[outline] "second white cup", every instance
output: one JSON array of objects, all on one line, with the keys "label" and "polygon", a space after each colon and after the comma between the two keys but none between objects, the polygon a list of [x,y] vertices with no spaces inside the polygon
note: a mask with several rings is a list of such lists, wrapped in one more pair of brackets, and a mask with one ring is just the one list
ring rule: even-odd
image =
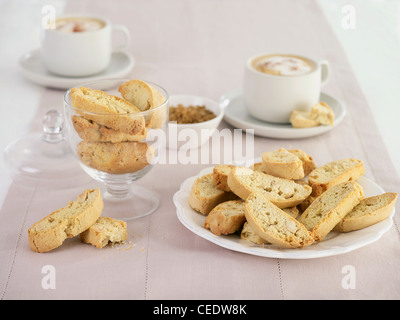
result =
[{"label": "second white cup", "polygon": [[[245,106],[249,114],[258,119],[263,121],[275,123],[288,123],[290,118],[290,114],[292,110],[309,111],[313,105],[319,102],[321,87],[328,81],[330,74],[330,66],[328,61],[319,61],[306,57],[301,57],[297,55],[264,54],[252,57],[246,61],[243,86],[243,96]],[[274,57],[279,56],[297,58],[304,61],[308,66],[309,70],[302,73],[288,75],[284,75],[277,73],[268,73],[261,71],[255,67],[254,62],[264,57]]]}]

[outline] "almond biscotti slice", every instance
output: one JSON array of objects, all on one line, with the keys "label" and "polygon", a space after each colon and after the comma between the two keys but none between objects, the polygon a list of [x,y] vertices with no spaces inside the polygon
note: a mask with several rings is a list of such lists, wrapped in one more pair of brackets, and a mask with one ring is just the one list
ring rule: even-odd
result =
[{"label": "almond biscotti slice", "polygon": [[311,245],[314,241],[313,237],[309,231],[305,227],[305,226],[276,206],[272,202],[267,200],[261,192],[256,192],[249,195],[246,200],[245,207],[245,215],[247,221],[254,232],[263,239],[273,244],[286,248],[301,248]]},{"label": "almond biscotti slice", "polygon": [[[124,99],[128,101],[134,105],[142,111],[150,111],[160,106],[165,103],[166,99],[162,93],[158,90],[149,84],[144,81],[137,79],[132,79],[120,85],[119,91]],[[146,126],[149,128],[161,128],[166,121],[167,115],[167,107],[163,107],[148,113],[145,117],[146,117]]]},{"label": "almond biscotti slice", "polygon": [[210,230],[213,234],[219,235],[223,234],[224,235],[233,234],[241,229],[246,220],[244,210],[245,203],[241,200],[231,200],[219,204],[211,210],[206,219],[204,225],[205,228]]},{"label": "almond biscotti slice", "polygon": [[336,185],[330,188],[315,199],[303,213],[298,220],[313,234],[314,239],[317,241],[322,241],[327,234],[359,203],[363,197],[363,191],[360,185],[355,182],[345,182]]},{"label": "almond biscotti slice", "polygon": [[229,174],[232,168],[236,166],[233,165],[216,165],[213,169],[213,181],[217,188],[224,191],[229,192],[231,191],[227,183],[228,177]]},{"label": "almond biscotti slice", "polygon": [[[266,244],[270,243],[266,240],[257,235],[247,222],[245,222],[241,231],[241,236],[240,234],[241,239],[243,239],[252,242],[256,244]],[[299,211],[296,207],[291,207],[293,208],[287,208],[281,209],[295,219],[297,218]]]},{"label": "almond biscotti slice", "polygon": [[133,79],[124,83],[119,86],[119,91],[124,99],[128,101],[137,107],[140,111],[144,111],[148,110],[153,107],[154,103],[154,97],[152,87],[144,81],[137,79]]},{"label": "almond biscotti slice", "polygon": [[296,156],[301,160],[303,164],[304,176],[306,176],[312,171],[317,168],[314,160],[310,155],[303,151],[299,149],[291,149],[293,150],[288,150],[288,151]]},{"label": "almond biscotti slice", "polygon": [[322,166],[315,169],[310,173],[308,177],[308,181],[313,190],[312,194],[315,196],[321,194],[328,189],[333,186],[340,183],[348,181],[355,181],[362,176],[365,172],[365,168],[363,163],[361,160],[355,159],[349,158],[351,159],[343,159],[330,162]]},{"label": "almond biscotti slice", "polygon": [[95,223],[86,230],[80,234],[81,241],[85,243],[92,244],[98,248],[102,248],[110,244],[112,245],[123,242],[127,240],[127,222],[107,217],[100,217]]},{"label": "almond biscotti slice", "polygon": [[105,172],[113,174],[119,174],[135,172],[145,168],[150,165],[155,155],[155,149],[143,142],[122,142],[116,143],[87,141],[81,141],[77,147],[77,152],[83,163],[89,167]]},{"label": "almond biscotti slice", "polygon": [[234,194],[230,192],[226,192],[216,188],[215,184],[213,182],[213,174],[211,173],[197,178],[192,187],[189,198],[189,204],[191,208],[204,215],[208,215],[212,209],[221,203],[226,201],[233,200],[239,198]]},{"label": "almond biscotti slice", "polygon": [[317,121],[320,124],[328,126],[333,126],[334,124],[335,116],[333,111],[329,105],[324,102],[319,102],[319,103],[313,106],[312,106],[311,110],[310,115],[311,120]]},{"label": "almond biscotti slice", "polygon": [[294,129],[295,128],[309,128],[319,126],[320,124],[319,122],[310,118],[310,112],[294,110],[291,113],[290,117],[290,121]]},{"label": "almond biscotti slice", "polygon": [[258,171],[254,171],[249,168],[241,167],[234,167],[228,176],[228,185],[232,192],[239,196],[241,199],[246,200],[251,193],[258,192],[264,195],[265,198],[280,208],[293,207],[305,200],[310,194],[312,190],[310,186],[298,184],[292,180],[284,179],[266,174]]},{"label": "almond biscotti slice", "polygon": [[269,244],[269,242],[256,234],[247,221],[246,221],[243,226],[240,236],[241,239],[246,240],[258,245]]},{"label": "almond biscotti slice", "polygon": [[140,134],[145,126],[145,120],[142,115],[136,114],[141,111],[135,106],[129,102],[119,97],[108,94],[100,90],[94,90],[89,88],[81,87],[79,88],[72,88],[71,93],[72,105],[76,108],[76,112],[82,115],[87,119],[116,130],[131,134]]},{"label": "almond biscotti slice", "polygon": [[77,200],[69,202],[67,206],[52,213],[43,219],[37,222],[30,227],[28,231],[28,238],[31,249],[36,252],[48,252],[60,246],[67,238],[71,238],[83,232],[95,223],[101,214],[104,206],[99,188],[91,190],[88,189],[78,196]]},{"label": "almond biscotti slice", "polygon": [[343,232],[347,232],[362,229],[368,227],[381,221],[389,217],[393,210],[397,197],[397,193],[386,193],[368,198],[361,200],[359,204],[350,212],[335,226],[334,231]]},{"label": "almond biscotti slice", "polygon": [[81,139],[90,141],[107,142],[113,142],[111,143],[130,141],[140,141],[145,139],[147,135],[147,128],[144,127],[142,132],[134,135],[130,134],[120,131],[112,129],[87,119],[82,116],[72,115],[72,121],[75,131],[77,132]]},{"label": "almond biscotti slice", "polygon": [[303,163],[299,157],[283,148],[282,149],[266,152],[262,154],[263,169],[265,173],[278,177],[282,178],[295,180],[304,178],[304,174]]}]

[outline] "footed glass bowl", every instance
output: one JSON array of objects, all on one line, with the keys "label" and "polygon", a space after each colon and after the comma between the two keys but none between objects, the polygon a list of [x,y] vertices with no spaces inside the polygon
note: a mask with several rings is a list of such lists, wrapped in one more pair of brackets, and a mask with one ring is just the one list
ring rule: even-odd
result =
[{"label": "footed glass bowl", "polygon": [[165,149],[166,133],[168,125],[168,114],[169,96],[165,89],[154,83],[146,82],[151,86],[153,94],[152,101],[146,111],[137,110],[133,112],[131,108],[127,108],[126,103],[118,90],[121,85],[130,79],[111,79],[85,84],[78,87],[69,89],[64,96],[64,106],[66,126],[66,136],[70,146],[84,171],[95,180],[102,183],[101,190],[105,204],[103,215],[123,220],[130,220],[139,218],[153,213],[159,207],[159,197],[155,192],[144,187],[136,185],[134,182],[148,174],[158,161],[160,154]]}]

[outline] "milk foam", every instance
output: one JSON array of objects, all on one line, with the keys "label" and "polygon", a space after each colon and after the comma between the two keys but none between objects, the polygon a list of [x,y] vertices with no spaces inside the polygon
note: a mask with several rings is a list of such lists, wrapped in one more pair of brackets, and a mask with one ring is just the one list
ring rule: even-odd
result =
[{"label": "milk foam", "polygon": [[262,72],[270,74],[281,75],[286,75],[288,76],[293,75],[299,75],[307,73],[312,70],[312,66],[306,61],[302,59],[296,57],[288,56],[267,56],[269,57],[262,58],[256,61],[255,68]]},{"label": "milk foam", "polygon": [[64,19],[66,20],[57,21],[56,24],[56,30],[59,31],[67,33],[82,32],[94,31],[102,28],[103,27],[103,23],[99,21],[95,20],[83,19]]}]

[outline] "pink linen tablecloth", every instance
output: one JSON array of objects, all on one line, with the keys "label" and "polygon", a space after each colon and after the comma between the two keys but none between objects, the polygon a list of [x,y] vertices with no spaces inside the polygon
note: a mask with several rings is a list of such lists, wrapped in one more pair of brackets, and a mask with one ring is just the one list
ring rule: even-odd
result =
[{"label": "pink linen tablecloth", "polygon": [[[48,188],[44,185],[24,185],[15,182],[11,185],[0,213],[0,299],[11,299],[400,299],[400,249],[399,214],[395,214],[393,227],[379,241],[352,252],[336,256],[305,260],[290,260],[258,257],[224,249],[192,233],[179,222],[172,197],[186,178],[198,174],[200,170],[213,164],[160,164],[137,183],[155,190],[160,195],[161,203],[157,211],[148,217],[128,222],[128,244],[102,249],[80,244],[79,237],[67,240],[64,245],[46,254],[38,254],[31,251],[28,244],[27,231],[32,224],[72,200],[87,187],[98,186],[92,181],[70,187]],[[319,165],[340,158],[358,158],[365,162],[366,176],[378,184],[386,191],[396,192],[400,190],[400,182],[386,150],[366,101],[343,51],[315,1],[220,0],[190,1],[183,0],[115,1],[67,1],[66,12],[105,16],[114,23],[126,25],[132,33],[132,44],[130,50],[137,62],[129,77],[152,81],[163,85],[170,94],[186,93],[204,96],[217,100],[222,94],[241,88],[244,62],[249,56],[264,52],[289,52],[328,59],[332,67],[332,78],[323,91],[345,102],[348,114],[341,124],[329,133],[301,140],[279,140],[255,137],[255,158],[265,151],[282,147],[301,149],[311,154]],[[52,107],[62,111],[63,90],[46,89],[31,130],[39,130],[43,114]],[[56,272],[56,288],[46,289],[42,282],[46,275],[45,266],[52,266]],[[356,272],[355,287],[347,288],[342,283],[346,266],[352,266]],[[219,128],[232,128],[223,121]]]}]

